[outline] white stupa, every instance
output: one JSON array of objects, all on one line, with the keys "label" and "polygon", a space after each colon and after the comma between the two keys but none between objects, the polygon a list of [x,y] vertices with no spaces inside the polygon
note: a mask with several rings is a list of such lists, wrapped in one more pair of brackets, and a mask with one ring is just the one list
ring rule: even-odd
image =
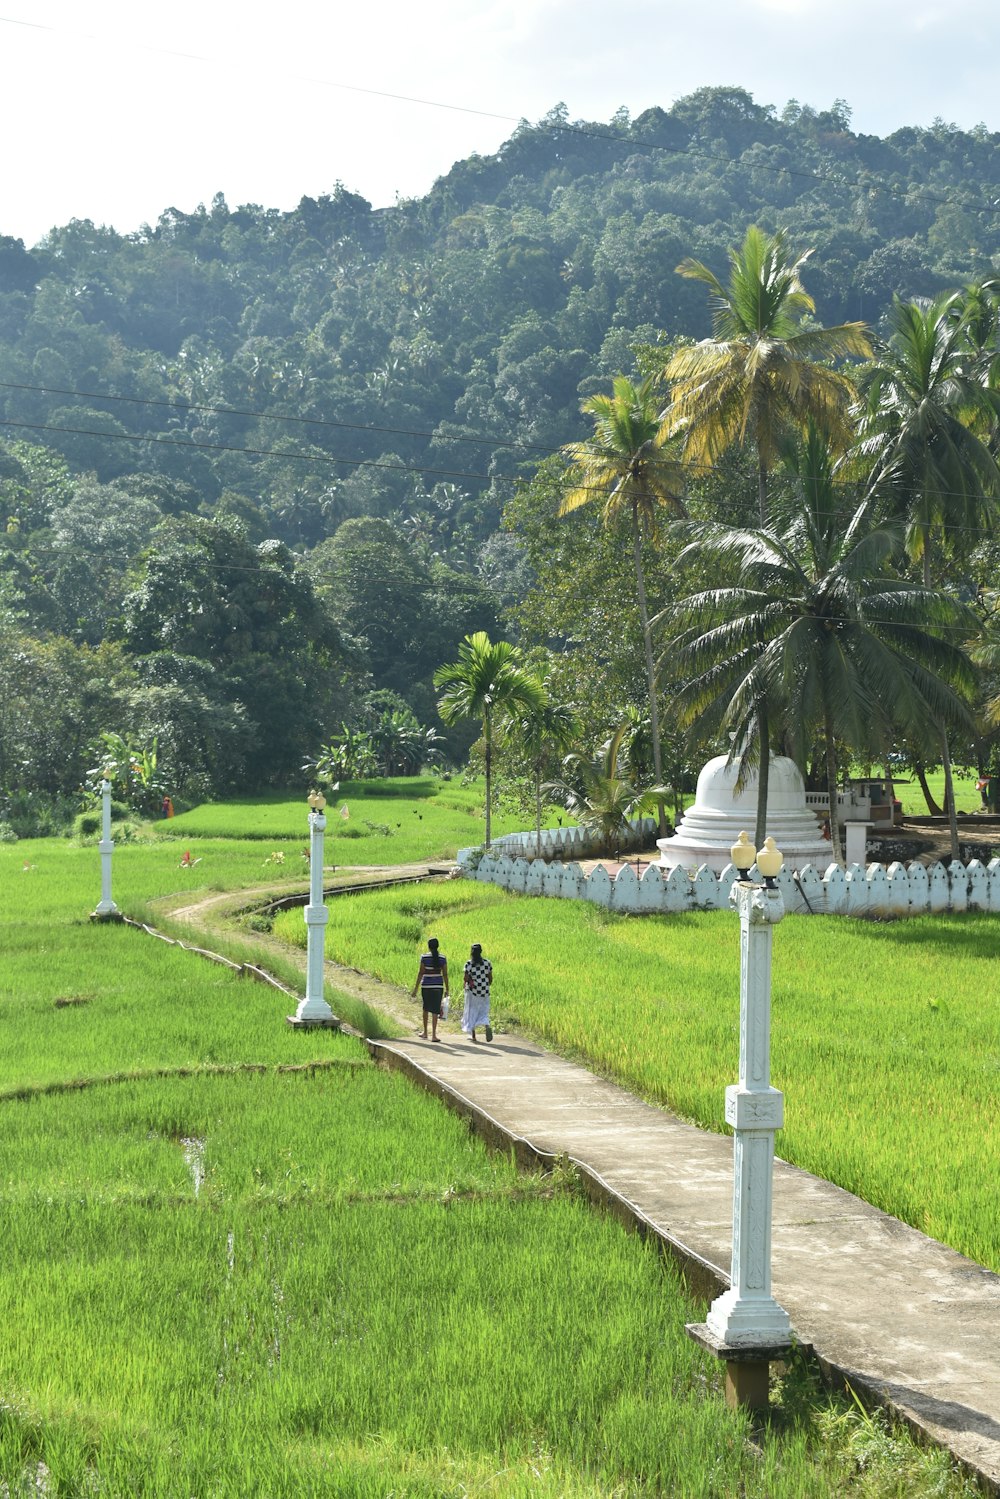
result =
[{"label": "white stupa", "polygon": [[[740,771],[740,758],[720,755],[710,760],[699,773],[694,806],[684,814],[674,835],[657,841],[661,866],[670,869],[681,865],[693,874],[702,864],[719,874],[730,862],[730,848],[744,829],[753,838],[758,800],[758,777],[756,769],[750,771],[740,792],[735,788]],[[830,841],[822,836],[817,818],[807,805],[803,777],[792,758],[772,755],[769,762],[769,775],[766,830],[784,854],[785,867],[793,872],[810,864],[823,873],[834,858]]]}]

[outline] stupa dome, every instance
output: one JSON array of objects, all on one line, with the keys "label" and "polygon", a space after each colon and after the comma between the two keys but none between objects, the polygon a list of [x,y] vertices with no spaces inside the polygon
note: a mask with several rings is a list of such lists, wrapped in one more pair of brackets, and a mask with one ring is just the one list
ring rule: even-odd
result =
[{"label": "stupa dome", "polygon": [[[704,864],[718,874],[730,863],[730,848],[742,829],[754,834],[758,795],[758,777],[756,769],[749,772],[740,791],[735,788],[740,772],[740,758],[721,754],[708,761],[699,774],[694,805],[683,816],[674,835],[656,841],[661,853],[660,864],[669,869],[682,865],[692,873]],[[785,868],[799,870],[809,863],[823,873],[834,858],[831,843],[823,837],[816,817],[807,805],[803,778],[795,762],[786,756],[770,756],[766,830],[784,854]]]}]

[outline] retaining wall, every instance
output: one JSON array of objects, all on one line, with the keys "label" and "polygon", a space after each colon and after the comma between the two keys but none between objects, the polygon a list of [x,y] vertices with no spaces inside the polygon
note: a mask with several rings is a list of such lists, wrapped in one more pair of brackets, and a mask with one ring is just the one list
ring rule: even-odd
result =
[{"label": "retaining wall", "polygon": [[[537,832],[528,832],[509,834],[493,840],[490,853],[497,856],[504,854],[512,858],[568,860],[593,857],[601,853],[604,842],[598,834],[579,826],[541,830],[540,841]],[[639,850],[649,847],[658,826],[655,818],[642,818],[630,822],[620,838],[620,851]],[[464,864],[473,850],[466,849],[459,852],[459,863]]]},{"label": "retaining wall", "polygon": [[[985,865],[980,862],[923,865],[918,863],[840,867],[832,863],[823,874],[809,865],[795,876],[783,869],[777,881],[789,913],[902,917],[934,912],[975,910],[1000,913],[1000,858]],[[520,893],[589,900],[615,910],[634,912],[677,912],[695,910],[729,909],[729,891],[738,874],[731,865],[718,876],[704,866],[692,877],[682,867],[668,871],[653,863],[640,876],[627,864],[614,877],[600,864],[588,876],[577,861],[549,863],[490,852],[474,870],[466,867],[467,876]]]}]

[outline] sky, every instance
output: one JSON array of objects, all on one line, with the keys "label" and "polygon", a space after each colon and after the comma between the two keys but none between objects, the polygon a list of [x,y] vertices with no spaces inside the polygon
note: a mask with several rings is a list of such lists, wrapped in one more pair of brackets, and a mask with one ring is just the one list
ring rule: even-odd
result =
[{"label": "sky", "polygon": [[790,98],[822,110],[840,98],[851,107],[853,129],[879,135],[936,119],[1000,131],[1000,100],[994,60],[1000,49],[1000,3],[988,0],[715,0],[711,7],[657,0],[432,0],[345,4],[343,0],[285,0],[259,8],[239,0],[0,0],[0,123],[5,155],[0,191],[0,232],[36,244],[51,227],[82,217],[131,233],[172,206],[187,213],[222,192],[231,208],[247,202],[284,210],[341,182],[377,207],[422,194],[461,157],[494,152],[524,118],[535,122],[563,102],[571,120],[609,121],[616,110],[665,106],[702,86],[740,86],[780,110]]}]

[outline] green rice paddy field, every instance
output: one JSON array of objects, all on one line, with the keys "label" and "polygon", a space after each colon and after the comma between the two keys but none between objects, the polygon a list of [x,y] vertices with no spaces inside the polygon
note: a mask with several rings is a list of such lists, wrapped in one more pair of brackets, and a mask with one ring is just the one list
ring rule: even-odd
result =
[{"label": "green rice paddy field", "polygon": [[[794,1366],[777,1382],[772,1420],[758,1431],[723,1407],[718,1370],[684,1337],[683,1322],[704,1316],[655,1253],[580,1201],[571,1179],[525,1177],[470,1136],[463,1123],[397,1076],[376,1070],[359,1044],[340,1034],[290,1031],[283,996],[123,926],[86,920],[101,890],[97,849],[47,839],[0,848],[0,1326],[0,1493],[129,1496],[357,1495],[362,1496],[713,1496],[950,1495],[971,1492],[943,1458],[819,1390],[806,1367]],[[409,969],[430,922],[457,953],[473,931],[496,954],[501,1008],[543,1033],[610,941],[624,954],[614,921],[564,928],[559,903],[492,898],[499,893],[457,884],[338,900],[329,931],[333,950],[346,950],[380,926],[388,962]],[[115,900],[136,915],[153,896],[280,884],[279,851],[302,879],[301,844],[291,824],[263,841],[176,829],[183,839],[126,845],[115,851]],[[720,1049],[718,1090],[731,1079],[735,1023],[724,965],[736,935],[724,916],[683,1009],[689,1030],[705,1025]],[[636,969],[622,971],[621,1001],[599,1003],[609,1072],[656,1034],[629,998]],[[653,923],[639,968],[662,968],[667,947],[683,968],[698,934]],[[862,1054],[865,1017],[882,1007],[873,990],[844,1018]],[[941,995],[923,1039],[942,1041],[959,1006]],[[533,944],[545,940],[549,963],[533,961]],[[377,862],[359,839],[359,862]],[[201,862],[180,868],[185,847]]]},{"label": "green rice paddy field", "polygon": [[[484,793],[482,783],[429,777],[388,779],[360,784],[346,782],[330,797],[326,811],[327,865],[404,863],[453,856],[458,848],[480,844],[484,836]],[[307,843],[306,802],[293,800],[282,792],[268,796],[205,804],[170,820],[170,834],[188,839],[206,837],[297,841],[298,850]],[[525,828],[525,817],[508,812],[493,815],[492,830],[495,837]],[[555,825],[557,816],[570,821],[561,809],[550,809],[544,825]]]},{"label": "green rice paddy field", "polygon": [[[775,1141],[779,1155],[839,1185],[996,1270],[1000,1270],[1000,1220],[995,1210],[994,1163],[1000,1150],[1000,996],[996,975],[1000,918],[969,913],[882,924],[835,918],[787,917],[774,934],[771,1080],[786,1093],[786,1125]],[[445,953],[463,962],[472,941],[479,941],[494,964],[494,1023],[522,1025],[548,1044],[706,1128],[722,1128],[724,1087],[735,1080],[738,1061],[739,963],[738,923],[730,912],[638,917],[613,914],[587,903],[515,896],[491,886],[464,880],[339,898],[326,937],[330,956],[401,985],[412,984],[413,955],[432,930]],[[280,915],[275,932],[302,941],[301,912]]]}]

